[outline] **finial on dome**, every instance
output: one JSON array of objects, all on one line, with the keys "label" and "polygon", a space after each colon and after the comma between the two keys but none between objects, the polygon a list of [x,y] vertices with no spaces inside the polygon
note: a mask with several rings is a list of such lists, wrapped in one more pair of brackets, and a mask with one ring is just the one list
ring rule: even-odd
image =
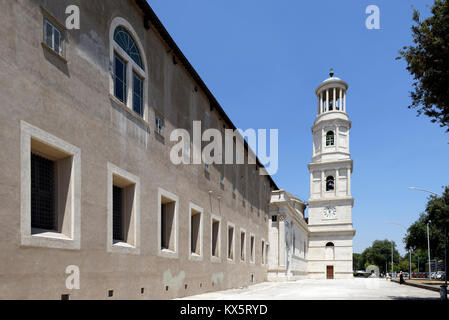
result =
[{"label": "finial on dome", "polygon": [[332,79],[334,75],[334,69],[332,68],[331,67],[330,72],[329,74]]}]

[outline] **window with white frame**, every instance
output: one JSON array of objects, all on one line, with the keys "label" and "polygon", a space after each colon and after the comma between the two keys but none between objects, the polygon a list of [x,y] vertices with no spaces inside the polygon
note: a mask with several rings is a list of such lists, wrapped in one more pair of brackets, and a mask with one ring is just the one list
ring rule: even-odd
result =
[{"label": "window with white frame", "polygon": [[243,229],[241,229],[240,236],[240,258],[241,262],[245,262],[246,260],[246,231]]},{"label": "window with white frame", "polygon": [[107,229],[108,235],[108,240],[107,247],[109,252],[133,254],[140,254],[140,179],[134,175],[110,163],[107,164],[108,173],[108,225]]},{"label": "window with white frame", "polygon": [[111,27],[113,31],[111,42],[111,53],[113,80],[112,89],[115,97],[138,115],[143,118],[145,117],[145,108],[146,76],[145,59],[135,33],[130,25],[124,20],[120,18],[115,18]]},{"label": "window with white frame", "polygon": [[262,240],[261,253],[261,264],[264,265],[265,265],[266,261],[265,243],[265,240]]},{"label": "window with white frame", "polygon": [[46,46],[52,50],[57,54],[60,56],[63,56],[63,40],[64,42],[63,34],[61,29],[57,27],[55,23],[53,23],[46,18],[44,18],[44,42]]},{"label": "window with white frame", "polygon": [[214,258],[219,259],[221,256],[220,252],[221,246],[221,239],[220,235],[221,225],[221,219],[218,217],[212,216],[211,231],[211,252],[212,258]]},{"label": "window with white frame", "polygon": [[81,184],[80,180],[81,172],[81,153],[80,149],[40,129],[22,121],[21,126],[22,143],[21,148],[22,167],[21,174],[21,245],[30,246],[76,250],[80,249],[80,196]]},{"label": "window with white frame", "polygon": [[251,234],[250,241],[250,261],[251,263],[255,263],[255,235],[253,234]]},{"label": "window with white frame", "polygon": [[234,261],[235,243],[235,227],[233,224],[229,223],[228,222],[227,239],[227,257],[228,261]]},{"label": "window with white frame", "polygon": [[202,257],[203,238],[202,233],[203,209],[200,207],[190,203],[190,224],[189,228],[190,238],[190,250],[191,258],[198,258]]},{"label": "window with white frame", "polygon": [[178,257],[178,209],[179,197],[160,188],[158,190],[158,230],[158,237],[159,251],[160,255],[171,257]]}]

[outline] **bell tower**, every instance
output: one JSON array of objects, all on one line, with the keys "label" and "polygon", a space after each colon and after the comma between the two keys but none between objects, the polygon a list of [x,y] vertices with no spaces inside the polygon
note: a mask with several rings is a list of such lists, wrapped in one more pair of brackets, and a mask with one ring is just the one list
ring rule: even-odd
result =
[{"label": "bell tower", "polygon": [[353,169],[353,162],[351,158],[349,144],[349,136],[351,125],[347,111],[346,97],[348,86],[346,82],[334,76],[334,72],[331,68],[330,77],[321,83],[316,90],[317,100],[317,115],[312,129],[313,137],[313,152],[312,161],[308,166],[310,174],[310,197],[308,202],[309,230],[309,240],[308,273],[310,278],[325,279],[352,278],[353,274],[352,258],[353,248],[353,238],[355,234],[352,223],[352,210],[354,201],[351,195],[351,176]]}]

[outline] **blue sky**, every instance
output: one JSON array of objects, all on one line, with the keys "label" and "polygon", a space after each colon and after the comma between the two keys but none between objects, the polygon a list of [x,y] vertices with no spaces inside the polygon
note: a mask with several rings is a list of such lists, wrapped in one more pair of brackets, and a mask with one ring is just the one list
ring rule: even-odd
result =
[{"label": "blue sky", "polygon": [[[335,68],[335,75],[349,83],[348,112],[353,124],[350,141],[354,167],[352,189],[355,205],[353,209],[353,220],[357,233],[354,239],[354,252],[361,252],[375,240],[388,238],[397,242],[401,254],[405,252],[402,240],[405,232],[401,227],[387,222],[396,222],[408,227],[424,209],[427,195],[421,192],[408,190],[407,186],[418,186],[438,192],[449,182],[447,166],[449,151],[449,134],[425,117],[416,117],[416,111],[408,109],[412,79],[406,70],[405,62],[395,60],[399,49],[411,43],[412,5],[426,16],[431,13],[428,7],[433,1],[388,0],[306,1],[281,0],[277,1],[259,0],[148,0],[150,4],[180,48],[216,97],[236,126],[243,129],[252,128],[279,128],[279,171],[273,178],[279,186],[305,200],[309,198],[309,178],[307,164],[311,161],[312,149],[311,127],[316,115],[316,87],[326,78],[331,67]],[[380,8],[381,30],[369,30],[365,28],[366,7],[373,4]]]}]

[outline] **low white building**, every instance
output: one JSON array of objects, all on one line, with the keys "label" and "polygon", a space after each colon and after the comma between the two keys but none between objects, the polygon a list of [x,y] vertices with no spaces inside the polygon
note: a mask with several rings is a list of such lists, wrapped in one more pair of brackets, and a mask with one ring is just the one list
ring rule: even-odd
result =
[{"label": "low white building", "polygon": [[[352,209],[354,202],[351,193],[351,175],[354,167],[349,148],[349,132],[352,126],[347,113],[346,99],[347,83],[340,79],[333,76],[332,70],[330,77],[321,83],[316,91],[318,102],[318,113],[312,128],[313,138],[313,154],[312,161],[308,166],[310,173],[310,197],[307,204],[283,190],[274,191],[271,198],[270,209],[271,221],[269,225],[270,246],[268,280],[287,280],[305,277],[317,279],[337,279],[353,277],[352,262],[354,231],[352,221]],[[307,205],[308,209],[308,219],[303,215]]]},{"label": "low white building", "polygon": [[304,212],[306,205],[300,200],[287,192],[283,190],[272,191],[270,206],[269,235],[270,249],[268,257],[268,281],[296,280],[308,277],[307,275],[308,228],[307,223],[304,217]]}]

